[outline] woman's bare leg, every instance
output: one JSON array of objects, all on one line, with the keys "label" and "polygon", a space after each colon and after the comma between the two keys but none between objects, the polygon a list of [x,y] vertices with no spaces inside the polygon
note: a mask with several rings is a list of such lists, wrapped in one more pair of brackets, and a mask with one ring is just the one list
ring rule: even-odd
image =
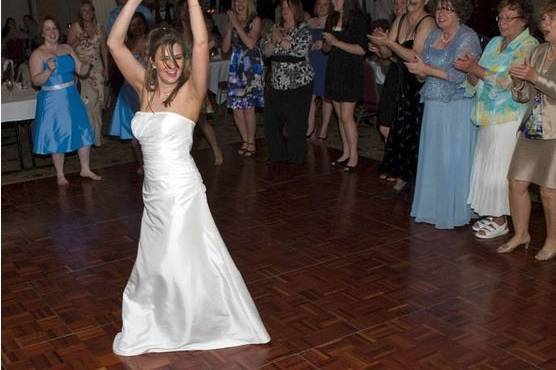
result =
[{"label": "woman's bare leg", "polygon": [[81,167],[80,176],[89,178],[93,180],[102,180],[102,177],[94,173],[90,168],[90,152],[91,146],[85,146],[78,149],[78,155]]},{"label": "woman's bare leg", "polygon": [[63,153],[53,153],[52,156],[52,160],[55,168],[57,179],[57,184],[60,186],[64,186],[69,185],[69,183],[65,177],[63,167],[64,169],[64,164],[65,154]]},{"label": "woman's bare leg", "polygon": [[544,261],[556,257],[556,189],[553,189],[545,187],[541,187],[541,197],[543,205],[546,225],[546,237],[544,245],[540,252],[534,257],[538,260]]},{"label": "woman's bare leg", "polygon": [[332,115],[333,109],[332,103],[328,100],[323,97],[322,100],[322,121],[320,130],[318,138],[322,139],[326,139],[327,137],[328,126]]},{"label": "woman's bare leg", "polygon": [[358,164],[358,131],[357,124],[354,118],[354,114],[355,102],[341,102],[341,120],[344,127],[345,133],[345,137],[347,142],[349,154],[349,160],[345,166],[354,167]]},{"label": "woman's bare leg", "polygon": [[205,118],[201,118],[198,123],[199,127],[203,133],[213,153],[214,159],[214,165],[221,165],[223,162],[223,155],[220,147],[216,138],[215,132],[211,124],[207,122]]},{"label": "woman's bare leg", "polygon": [[342,155],[335,162],[341,162],[346,161],[349,157],[350,152],[349,151],[349,147],[346,136],[344,125],[342,121],[342,107],[340,102],[333,101],[332,103],[335,111],[338,117],[338,125],[341,139],[342,143]]},{"label": "woman's bare leg", "polygon": [[509,185],[510,206],[512,221],[514,228],[514,236],[504,244],[498,247],[497,252],[500,253],[507,253],[511,252],[520,245],[529,243],[530,237],[528,229],[531,210],[531,201],[528,188],[529,188],[530,182],[515,180],[510,180]]},{"label": "woman's bare leg", "polygon": [[256,117],[255,108],[251,107],[244,110],[244,114],[246,125],[246,129],[248,146],[248,150],[249,156],[254,154],[256,150]]}]

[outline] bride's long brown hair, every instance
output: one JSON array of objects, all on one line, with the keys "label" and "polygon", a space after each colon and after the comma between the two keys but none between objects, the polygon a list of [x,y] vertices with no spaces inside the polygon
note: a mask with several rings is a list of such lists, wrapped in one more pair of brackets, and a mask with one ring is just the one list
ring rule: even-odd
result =
[{"label": "bride's long brown hair", "polygon": [[[170,63],[177,65],[176,58],[173,51],[173,46],[176,44],[180,45],[183,51],[184,64],[182,72],[175,86],[170,94],[163,102],[164,106],[168,107],[175,98],[179,90],[185,83],[188,79],[190,75],[191,69],[190,59],[186,55],[186,46],[184,41],[180,34],[175,29],[167,27],[161,27],[153,30],[149,33],[147,41],[147,55],[146,74],[144,83],[144,87],[147,92],[154,92],[158,90],[159,86],[157,71],[152,62],[158,49],[161,48],[164,55],[170,56],[172,60]],[[153,93],[148,102],[148,106],[150,109],[154,95]]]}]

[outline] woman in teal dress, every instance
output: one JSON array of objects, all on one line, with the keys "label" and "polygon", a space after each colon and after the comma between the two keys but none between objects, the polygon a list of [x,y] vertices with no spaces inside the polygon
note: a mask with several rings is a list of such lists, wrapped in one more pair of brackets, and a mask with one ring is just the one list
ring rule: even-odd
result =
[{"label": "woman in teal dress", "polygon": [[467,202],[471,169],[477,129],[471,124],[472,99],[465,96],[463,84],[466,74],[454,68],[454,60],[466,55],[477,59],[481,52],[478,36],[473,30],[463,24],[471,14],[472,6],[470,0],[438,0],[435,5],[435,18],[439,28],[431,33],[425,43],[422,54],[423,59],[417,57],[415,62],[406,63],[410,72],[425,80],[421,93],[424,109],[420,141],[416,185],[411,215],[416,221],[429,223],[440,229],[449,229],[467,224],[471,218],[472,212]]},{"label": "woman in teal dress", "polygon": [[60,33],[55,21],[51,18],[47,18],[43,21],[41,29],[44,42],[32,54],[30,58],[30,68],[33,85],[42,87],[37,97],[36,118],[35,116],[33,152],[42,155],[51,154],[56,171],[58,186],[69,185],[63,171],[65,153],[77,150],[81,167],[80,175],[95,180],[102,178],[90,170],[90,147],[95,142],[85,107],[75,86],[74,80],[76,73],[84,76],[89,72],[90,65],[83,65],[72,48],[68,45],[58,43]]}]

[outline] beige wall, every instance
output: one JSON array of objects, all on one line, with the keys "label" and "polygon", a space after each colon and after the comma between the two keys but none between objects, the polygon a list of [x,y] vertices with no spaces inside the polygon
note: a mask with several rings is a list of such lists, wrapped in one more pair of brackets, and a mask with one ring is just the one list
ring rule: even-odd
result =
[{"label": "beige wall", "polygon": [[97,19],[100,25],[106,25],[106,23],[110,10],[112,10],[115,6],[115,1],[113,0],[93,0],[93,5],[94,3]]},{"label": "beige wall", "polygon": [[1,26],[3,27],[7,18],[11,17],[15,19],[19,28],[22,26],[22,19],[23,15],[31,13],[29,7],[27,0],[1,0]]}]

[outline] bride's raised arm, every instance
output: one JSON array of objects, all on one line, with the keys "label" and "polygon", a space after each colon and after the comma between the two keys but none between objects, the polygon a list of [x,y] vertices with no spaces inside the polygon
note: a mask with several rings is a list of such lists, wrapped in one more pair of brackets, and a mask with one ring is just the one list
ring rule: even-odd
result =
[{"label": "bride's raised arm", "polygon": [[208,41],[208,33],[201,7],[198,0],[187,0],[190,16],[191,28],[193,39],[193,43],[191,59],[191,72],[189,82],[194,94],[201,99],[205,97],[207,88],[209,56]]},{"label": "bride's raised arm", "polygon": [[136,9],[142,0],[128,0],[123,7],[116,20],[112,28],[109,36],[107,42],[108,47],[113,58],[117,66],[129,84],[133,86],[140,96],[143,89],[145,74],[145,68],[135,58],[132,53],[127,47],[125,43],[128,28],[134,13]]}]

